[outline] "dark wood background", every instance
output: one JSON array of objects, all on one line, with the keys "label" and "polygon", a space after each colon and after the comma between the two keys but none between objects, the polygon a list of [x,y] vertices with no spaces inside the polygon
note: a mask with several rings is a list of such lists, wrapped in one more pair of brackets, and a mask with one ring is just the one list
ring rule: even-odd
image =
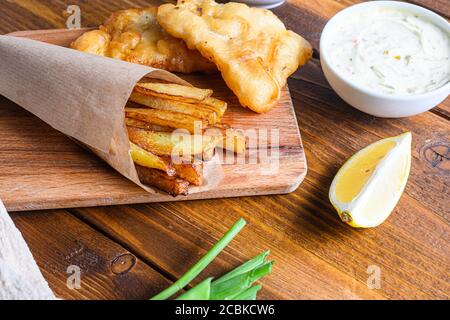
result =
[{"label": "dark wood background", "polygon": [[[67,299],[147,299],[180,276],[241,216],[251,222],[244,230],[201,276],[218,275],[267,249],[271,249],[271,258],[276,261],[273,273],[263,280],[264,287],[259,298],[268,299],[315,299],[322,298],[345,299],[383,299],[450,298],[449,174],[450,99],[429,112],[405,119],[383,119],[372,117],[355,110],[339,99],[326,82],[320,69],[317,52],[320,33],[327,20],[340,10],[358,1],[348,0],[291,0],[274,11],[289,27],[312,42],[316,51],[314,60],[290,79],[289,83],[307,155],[309,171],[305,181],[297,191],[289,195],[156,204],[14,213],[12,217],[26,239],[43,273],[58,296]],[[328,188],[338,169],[349,156],[370,143],[406,131],[413,132],[413,157],[412,170],[406,190],[391,217],[380,227],[368,230],[356,230],[341,223],[328,201]],[[153,1],[131,0],[96,1],[78,0],[1,0],[0,5],[0,34],[21,30],[65,27],[65,10],[70,3],[81,6],[82,26],[97,26],[114,10],[151,5]],[[68,265],[79,265],[82,271],[81,290],[69,290],[66,285]],[[448,18],[450,14],[450,6],[447,0],[414,0]],[[381,271],[381,289],[371,290],[367,287],[368,266],[377,265]]]}]

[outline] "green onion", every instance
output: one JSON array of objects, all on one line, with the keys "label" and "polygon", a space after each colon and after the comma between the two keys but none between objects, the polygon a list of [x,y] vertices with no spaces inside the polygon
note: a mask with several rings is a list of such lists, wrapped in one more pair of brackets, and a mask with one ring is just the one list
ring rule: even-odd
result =
[{"label": "green onion", "polygon": [[257,294],[261,289],[262,287],[262,285],[258,284],[246,290],[235,296],[231,299],[229,300],[256,300]]},{"label": "green onion", "polygon": [[267,262],[262,265],[257,267],[254,269],[242,274],[236,276],[227,280],[218,283],[212,282],[211,287],[210,300],[228,300],[232,299],[236,296],[248,289],[258,280],[271,272],[273,263],[271,262]]},{"label": "green onion", "polygon": [[178,300],[253,300],[253,295],[256,299],[256,294],[262,288],[259,286],[252,287],[255,281],[270,273],[272,269],[273,262],[267,262],[266,259],[268,255],[268,252],[264,252],[256,257],[218,279],[212,282],[210,278],[199,284],[180,296]]},{"label": "green onion", "polygon": [[[224,275],[216,280],[212,278],[207,278],[189,290],[180,295],[177,299],[180,300],[256,300],[257,294],[261,289],[262,285],[254,285],[254,283],[272,271],[273,262],[266,260],[270,252],[266,251]],[[152,300],[164,300],[169,298],[180,291],[205,269],[210,262],[224,249],[241,230],[246,224],[245,220],[240,219],[198,262],[185,274],[177,281],[164,291],[152,298]]]},{"label": "green onion", "polygon": [[225,281],[238,275],[250,271],[264,263],[266,259],[270,252],[266,251],[257,256],[239,267],[230,272],[225,275],[214,281],[215,284]]},{"label": "green onion", "polygon": [[152,300],[165,300],[171,297],[175,294],[181,290],[186,286],[206,268],[217,256],[233,239],[241,230],[246,224],[245,220],[241,218],[237,221],[227,233],[211,248],[209,252],[204,256],[186,273],[179,279],[169,287],[151,299]]},{"label": "green onion", "polygon": [[210,296],[210,294],[211,282],[213,278],[207,278],[199,284],[190,290],[181,295],[176,299],[178,300],[209,300]]}]

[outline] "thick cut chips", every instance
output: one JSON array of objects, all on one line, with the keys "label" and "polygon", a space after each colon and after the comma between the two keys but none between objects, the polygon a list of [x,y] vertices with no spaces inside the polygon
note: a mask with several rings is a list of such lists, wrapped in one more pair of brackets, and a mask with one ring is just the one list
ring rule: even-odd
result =
[{"label": "thick cut chips", "polygon": [[186,103],[179,101],[165,99],[142,94],[135,92],[133,92],[130,98],[131,101],[145,106],[150,108],[169,111],[176,112],[193,116],[200,119],[207,120],[209,124],[215,124],[217,120],[217,114],[213,111],[194,104]]},{"label": "thick cut chips", "polygon": [[172,176],[176,174],[176,170],[171,164],[168,160],[158,156],[146,150],[141,148],[134,143],[130,142],[131,150],[130,148],[130,153],[134,162],[139,165],[150,168],[158,169],[165,172],[167,175]]},{"label": "thick cut chips", "polygon": [[154,83],[140,83],[136,84],[134,91],[143,94],[156,96],[157,97],[194,103],[202,101],[210,97],[213,93],[213,91],[209,89],[204,89],[176,84]]},{"label": "thick cut chips", "polygon": [[129,138],[130,141],[140,147],[158,156],[168,156],[173,158],[190,156],[193,155],[202,155],[203,153],[214,149],[218,143],[218,139],[222,137],[203,135],[191,135],[183,133],[155,132],[141,129],[134,127],[127,127]]},{"label": "thick cut chips", "polygon": [[207,125],[207,121],[188,115],[170,111],[154,109],[134,108],[125,108],[126,117],[150,123],[161,126],[165,126],[170,127],[176,129],[185,129],[192,133],[196,133],[196,130],[201,130]]},{"label": "thick cut chips", "polygon": [[136,169],[141,182],[148,185],[153,186],[166,192],[174,196],[183,195],[187,195],[189,192],[189,182],[185,180],[180,179],[176,177],[169,176],[165,173],[159,170],[151,168],[144,167],[136,164]]}]

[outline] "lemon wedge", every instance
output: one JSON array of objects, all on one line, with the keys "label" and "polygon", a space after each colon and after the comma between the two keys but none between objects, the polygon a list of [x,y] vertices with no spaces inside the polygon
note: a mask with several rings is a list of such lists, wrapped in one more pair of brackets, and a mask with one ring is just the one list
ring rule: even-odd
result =
[{"label": "lemon wedge", "polygon": [[411,144],[412,140],[411,133],[408,132],[398,136],[384,139],[374,143],[359,151],[348,160],[339,171],[334,179],[330,188],[329,198],[342,220],[353,227],[362,228],[376,227],[385,221],[389,216],[398,202],[403,192],[407,182],[411,165]]}]

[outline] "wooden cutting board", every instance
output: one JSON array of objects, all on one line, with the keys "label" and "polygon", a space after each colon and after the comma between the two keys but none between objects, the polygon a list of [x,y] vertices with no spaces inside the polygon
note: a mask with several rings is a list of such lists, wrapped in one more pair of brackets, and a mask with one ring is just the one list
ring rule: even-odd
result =
[{"label": "wooden cutting board", "polygon": [[[256,133],[267,131],[269,137],[278,130],[280,138],[269,141],[269,148],[265,147],[267,140],[262,133],[257,146],[249,147],[249,160],[244,163],[223,165],[224,178],[217,187],[210,191],[174,198],[163,193],[149,194],[116,172],[101,160],[14,103],[0,96],[0,197],[9,211],[17,211],[126,204],[261,195],[289,193],[297,189],[305,177],[307,169],[305,156],[297,121],[288,89],[283,89],[282,96],[278,106],[266,114],[258,115],[241,107],[237,100],[219,76],[180,76],[197,86],[214,89],[214,96],[229,102],[229,108],[222,122],[238,129],[256,129]],[[62,46],[66,46],[86,30],[40,30],[17,32],[9,35],[25,37]],[[252,156],[259,153],[269,155],[273,152],[279,152],[279,165],[262,157]]]}]

